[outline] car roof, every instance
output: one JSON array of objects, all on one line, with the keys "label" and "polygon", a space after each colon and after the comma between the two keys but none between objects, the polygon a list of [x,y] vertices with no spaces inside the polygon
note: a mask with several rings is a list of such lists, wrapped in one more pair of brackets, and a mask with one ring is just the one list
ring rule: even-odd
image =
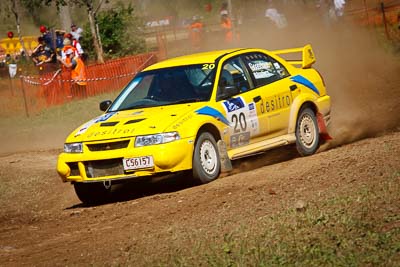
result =
[{"label": "car roof", "polygon": [[199,53],[182,56],[169,59],[156,63],[146,68],[144,71],[159,69],[163,68],[181,66],[188,65],[201,64],[210,63],[214,63],[216,59],[224,55],[240,50],[242,50],[238,48],[234,49],[218,50],[212,51]]}]

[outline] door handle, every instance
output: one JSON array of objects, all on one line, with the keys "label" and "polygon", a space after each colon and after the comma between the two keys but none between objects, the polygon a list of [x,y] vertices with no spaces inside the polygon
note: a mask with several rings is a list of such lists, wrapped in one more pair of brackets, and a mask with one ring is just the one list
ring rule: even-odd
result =
[{"label": "door handle", "polygon": [[298,88],[296,84],[294,84],[289,87],[291,91],[293,91],[297,89]]},{"label": "door handle", "polygon": [[253,101],[257,103],[258,102],[262,99],[261,98],[260,96],[257,96],[253,98]]}]

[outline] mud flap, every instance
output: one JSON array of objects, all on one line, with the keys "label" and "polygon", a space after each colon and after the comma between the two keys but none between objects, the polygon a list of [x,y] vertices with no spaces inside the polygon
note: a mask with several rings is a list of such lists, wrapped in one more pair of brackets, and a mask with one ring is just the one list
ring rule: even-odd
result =
[{"label": "mud flap", "polygon": [[327,130],[327,129],[323,116],[319,111],[317,114],[317,119],[320,135],[321,139],[324,141],[332,140],[333,139],[329,134]]},{"label": "mud flap", "polygon": [[233,169],[231,161],[227,153],[227,151],[226,144],[221,140],[220,139],[217,143],[219,156],[220,156],[221,168],[221,173],[223,173],[231,171]]}]

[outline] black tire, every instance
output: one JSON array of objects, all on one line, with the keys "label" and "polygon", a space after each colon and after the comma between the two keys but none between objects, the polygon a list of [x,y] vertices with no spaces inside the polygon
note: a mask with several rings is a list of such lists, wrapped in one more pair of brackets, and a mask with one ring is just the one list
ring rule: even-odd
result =
[{"label": "black tire", "polygon": [[85,204],[89,205],[106,203],[110,198],[111,194],[111,187],[107,188],[105,187],[103,183],[99,182],[94,182],[96,183],[74,183],[74,187],[76,194],[81,201]]},{"label": "black tire", "polygon": [[193,178],[198,182],[203,184],[208,183],[214,180],[219,177],[221,166],[220,157],[218,151],[217,144],[213,135],[207,132],[202,132],[196,140],[194,153],[193,158]]},{"label": "black tire", "polygon": [[308,108],[305,108],[300,111],[296,124],[296,146],[298,153],[302,156],[306,156],[314,154],[318,149],[320,145],[319,133],[319,129],[317,121],[316,116],[312,109]]}]

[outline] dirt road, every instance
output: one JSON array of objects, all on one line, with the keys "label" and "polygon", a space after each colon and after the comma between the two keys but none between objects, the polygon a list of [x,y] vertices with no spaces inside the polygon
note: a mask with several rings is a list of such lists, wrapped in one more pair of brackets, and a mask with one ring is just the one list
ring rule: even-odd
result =
[{"label": "dirt road", "polygon": [[[235,168],[239,173],[224,177],[210,184],[192,187],[184,181],[187,177],[172,178],[152,183],[133,183],[119,189],[121,198],[112,203],[95,207],[82,207],[69,184],[62,184],[54,171],[54,167],[58,151],[40,151],[13,154],[2,156],[0,162],[1,189],[0,234],[0,266],[10,266],[103,265],[107,266],[124,265],[150,265],[167,260],[166,255],[173,256],[195,245],[204,235],[222,240],[224,234],[239,228],[243,225],[256,224],[259,218],[294,208],[299,200],[310,206],[334,196],[340,196],[364,186],[371,186],[391,180],[399,190],[400,179],[400,131],[333,149],[305,158],[297,158],[285,148],[271,152],[270,156],[263,156],[236,163]],[[387,204],[393,215],[400,213],[400,202]],[[272,157],[281,156],[274,164],[262,167]]]}]

